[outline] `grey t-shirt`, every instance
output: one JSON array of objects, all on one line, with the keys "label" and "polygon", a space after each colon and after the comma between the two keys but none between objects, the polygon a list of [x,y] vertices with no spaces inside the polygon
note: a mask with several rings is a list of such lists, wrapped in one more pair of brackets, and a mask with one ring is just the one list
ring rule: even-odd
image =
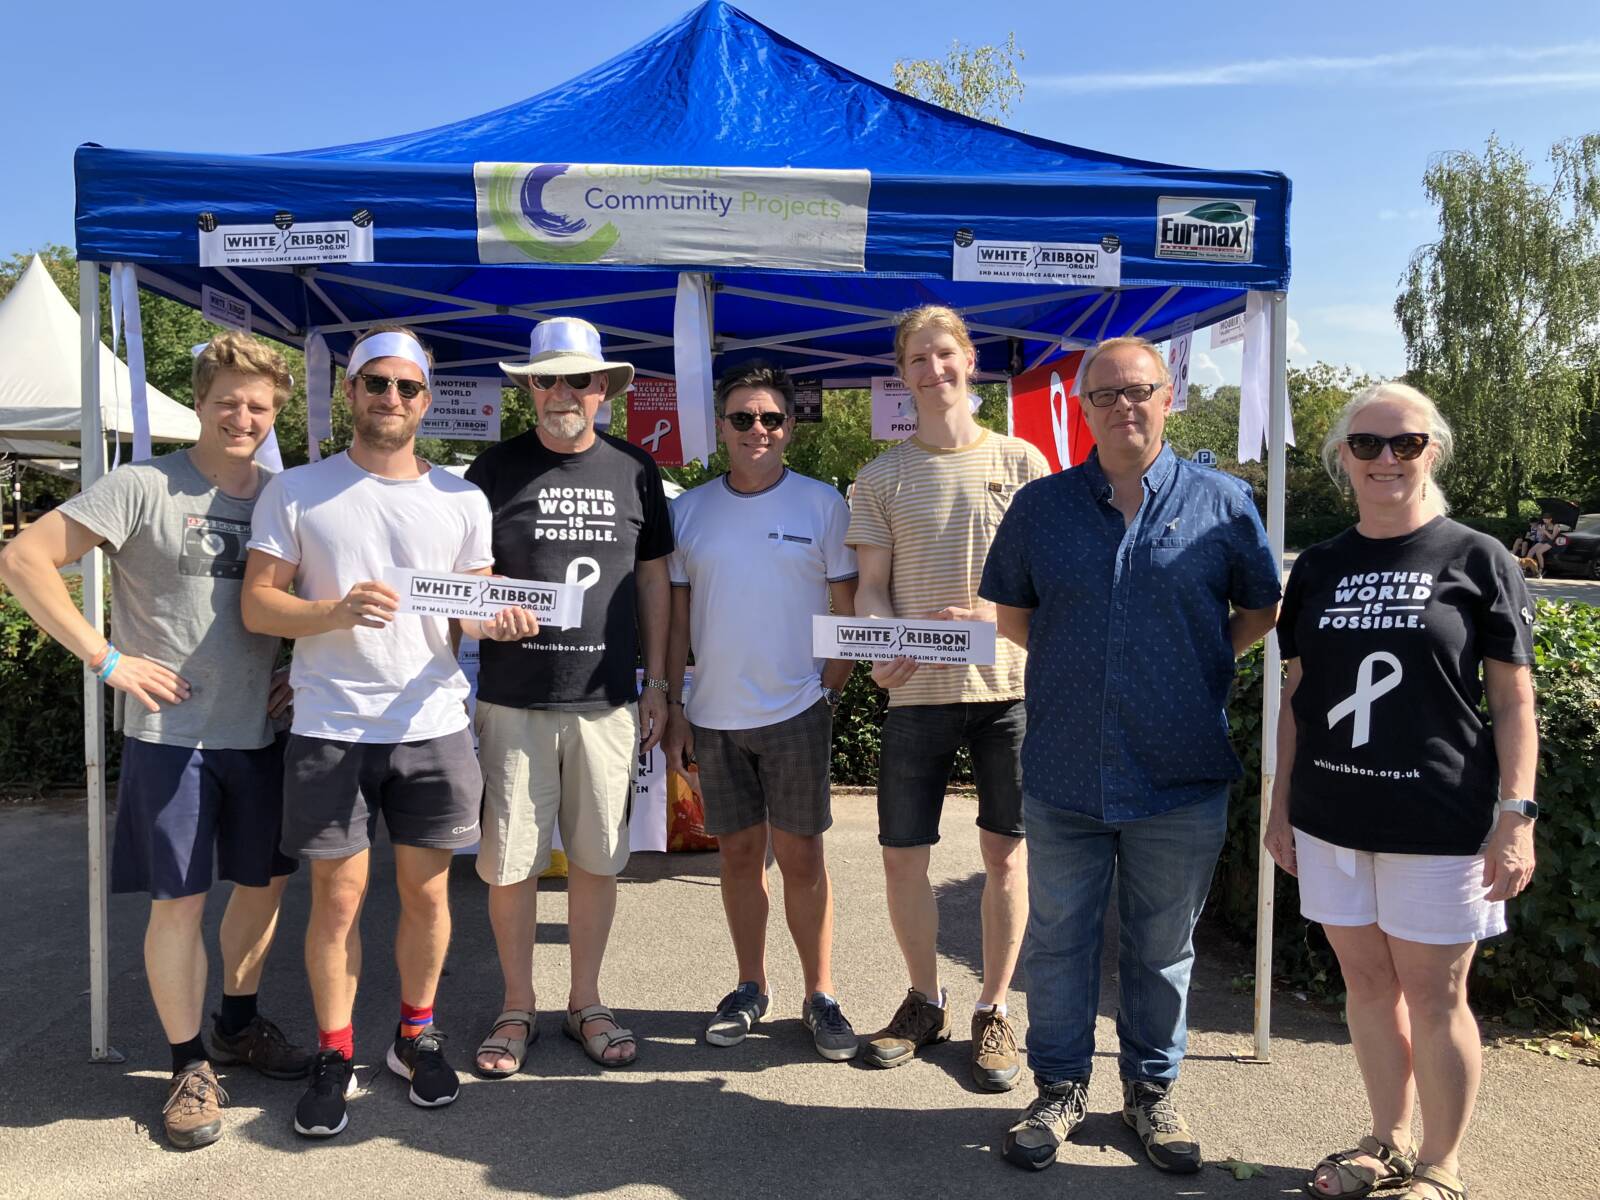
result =
[{"label": "grey t-shirt", "polygon": [[240,598],[255,498],[241,499],[224,494],[195,468],[186,450],[119,468],[60,506],[60,512],[102,537],[111,560],[112,640],[121,651],[161,663],[190,684],[190,698],[152,713],[131,698],[124,705],[123,733],[141,741],[188,747],[254,749],[270,744],[274,735],[266,710],[269,682],[280,639],[247,632],[240,616]]}]

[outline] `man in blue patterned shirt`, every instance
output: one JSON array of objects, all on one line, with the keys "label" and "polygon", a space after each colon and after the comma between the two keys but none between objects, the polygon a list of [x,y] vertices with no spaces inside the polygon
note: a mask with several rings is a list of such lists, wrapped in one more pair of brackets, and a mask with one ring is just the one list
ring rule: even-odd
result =
[{"label": "man in blue patterned shirt", "polygon": [[1027,732],[1022,754],[1030,904],[1026,966],[1030,1026],[1026,1044],[1039,1095],[1005,1136],[1005,1156],[1018,1165],[1042,1170],[1084,1117],[1093,1050],[1104,917],[1115,877],[1121,923],[1119,1034],[1125,1122],[1137,1131],[1153,1164],[1166,1171],[1197,1172],[1201,1151],[1170,1098],[1187,1042],[1185,1008],[1193,957],[1193,934],[1224,838],[1229,784],[1243,773],[1228,741],[1225,709],[1236,658],[1273,627],[1281,578],[1247,485],[1231,476],[1178,459],[1162,438],[1173,397],[1165,359],[1143,338],[1119,338],[1102,343],[1086,355],[1080,388],[1097,449],[1083,465],[1023,487],[997,530],[979,592],[998,606],[999,633],[1027,649]]}]

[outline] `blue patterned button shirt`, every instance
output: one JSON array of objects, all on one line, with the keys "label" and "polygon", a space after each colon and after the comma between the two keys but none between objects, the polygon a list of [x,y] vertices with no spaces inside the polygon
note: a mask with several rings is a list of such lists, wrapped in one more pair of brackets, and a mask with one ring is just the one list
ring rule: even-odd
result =
[{"label": "blue patterned button shirt", "polygon": [[1032,610],[1026,673],[1027,732],[1022,754],[1024,787],[1037,800],[1111,822],[1154,816],[1210,794],[1243,771],[1229,744],[1225,709],[1235,665],[1228,625],[1231,608],[1268,608],[1281,597],[1280,574],[1247,485],[1233,476],[1180,459],[1165,445],[1143,478],[1144,502],[1130,524],[1110,502],[1112,489],[1094,453],[1080,466],[1029,484],[1017,494],[992,543],[979,592],[986,600]]}]

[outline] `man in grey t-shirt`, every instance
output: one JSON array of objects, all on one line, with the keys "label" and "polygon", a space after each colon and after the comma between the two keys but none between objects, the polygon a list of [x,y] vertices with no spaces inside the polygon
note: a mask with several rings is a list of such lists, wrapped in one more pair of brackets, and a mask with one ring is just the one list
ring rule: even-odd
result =
[{"label": "man in grey t-shirt", "polygon": [[[0,578],[40,626],[128,699],[111,877],[113,892],[148,892],[152,899],[144,956],[152,997],[172,1050],[173,1075],[161,1115],[168,1140],[182,1149],[206,1145],[222,1135],[221,1098],[212,1064],[245,1063],[274,1078],[299,1078],[312,1059],[256,1011],[256,993],[287,876],[296,865],[278,852],[283,758],[271,720],[288,705],[287,684],[272,679],[278,639],[247,632],[240,617],[240,595],[254,501],[270,475],[253,461],[292,385],[280,354],[244,333],[220,334],[198,353],[192,379],[201,436],[191,449],[118,469],[31,526],[0,552]],[[108,642],[78,611],[58,571],[96,547],[104,547],[112,562],[112,640]],[[235,884],[222,925],[223,996],[205,1044],[201,1029],[207,969],[201,929],[205,900],[215,874]]]}]

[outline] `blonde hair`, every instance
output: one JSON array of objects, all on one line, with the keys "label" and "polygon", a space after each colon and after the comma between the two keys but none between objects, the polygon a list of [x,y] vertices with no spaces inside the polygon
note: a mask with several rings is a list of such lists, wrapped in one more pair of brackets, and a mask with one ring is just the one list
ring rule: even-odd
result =
[{"label": "blonde hair", "polygon": [[1324,468],[1337,486],[1345,483],[1345,474],[1339,451],[1349,434],[1354,418],[1367,407],[1379,402],[1390,401],[1406,405],[1420,412],[1425,417],[1426,431],[1429,437],[1429,447],[1434,449],[1427,469],[1442,513],[1449,513],[1449,501],[1437,484],[1437,472],[1451,460],[1454,448],[1453,431],[1432,399],[1416,388],[1399,381],[1388,381],[1370,386],[1352,398],[1339,413],[1322,445],[1321,456]]},{"label": "blonde hair", "polygon": [[1172,381],[1165,357],[1152,342],[1138,336],[1119,336],[1097,343],[1086,351],[1080,368],[1079,379],[1082,384],[1087,382],[1093,363],[1106,352],[1124,347],[1134,347],[1145,351],[1156,365],[1160,378],[1159,386],[1164,387]]},{"label": "blonde hair", "polygon": [[273,386],[273,404],[275,410],[280,409],[292,393],[293,385],[292,378],[282,355],[262,340],[240,331],[229,330],[218,334],[210,340],[194,359],[191,379],[192,397],[197,407],[204,402],[219,370],[229,370],[270,380]]},{"label": "blonde hair", "polygon": [[904,358],[907,344],[912,337],[926,328],[933,327],[951,335],[962,348],[976,361],[976,350],[966,323],[959,313],[950,307],[938,305],[924,305],[903,311],[897,318],[894,345],[894,355],[897,369],[904,371]]}]

